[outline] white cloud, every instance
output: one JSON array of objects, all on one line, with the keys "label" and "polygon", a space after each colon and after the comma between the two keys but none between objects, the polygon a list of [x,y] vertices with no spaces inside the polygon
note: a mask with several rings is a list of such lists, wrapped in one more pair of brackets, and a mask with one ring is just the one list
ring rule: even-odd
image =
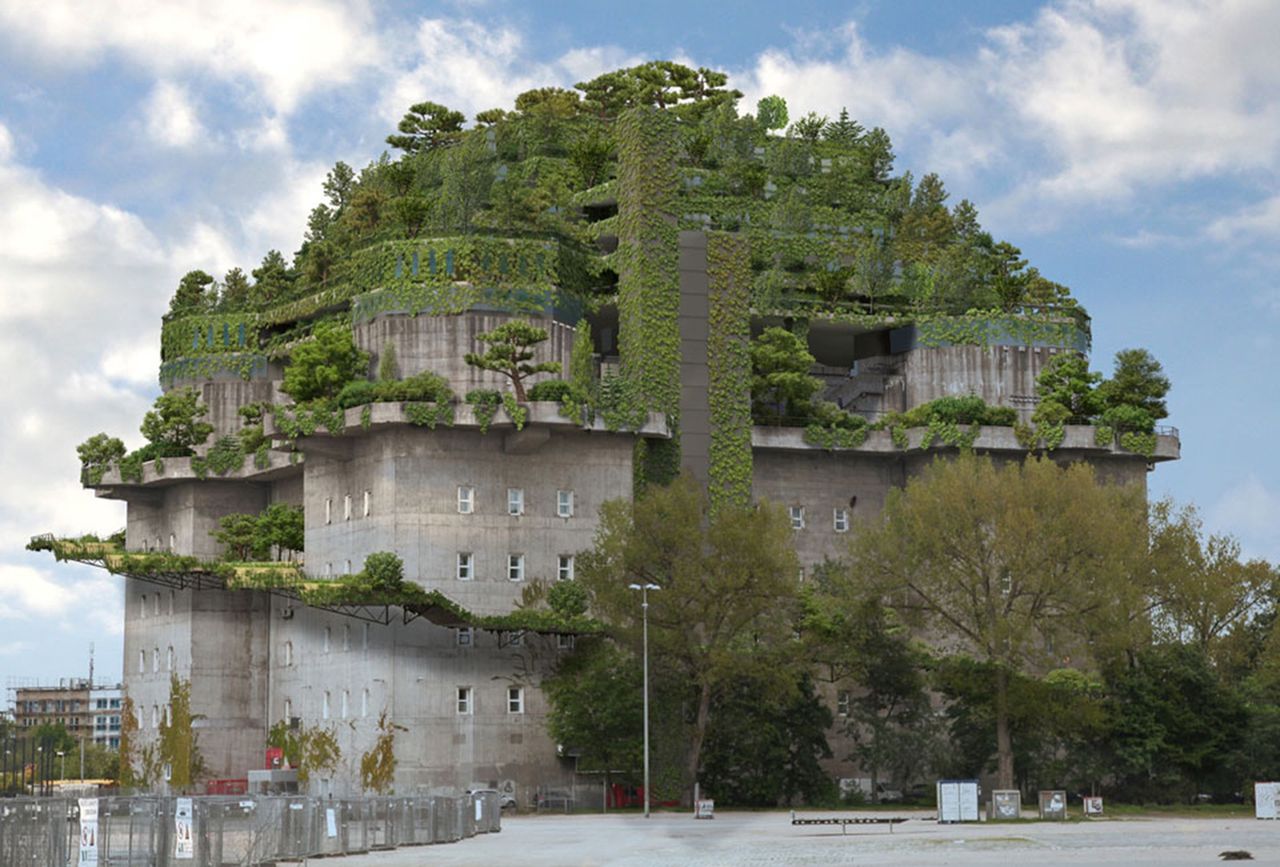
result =
[{"label": "white cloud", "polygon": [[0,0],[0,32],[14,51],[29,51],[43,63],[88,65],[115,53],[136,65],[164,76],[186,71],[205,72],[234,84],[249,84],[261,101],[286,114],[313,91],[347,83],[378,57],[377,39],[372,29],[372,16],[366,3],[325,0],[105,0],[87,3],[76,0],[43,0],[39,3]]},{"label": "white cloud", "polygon": [[1276,527],[1280,526],[1280,493],[1270,488],[1257,476],[1252,474],[1234,484],[1221,495],[1209,511],[1208,522],[1216,531],[1231,533],[1240,539],[1246,556],[1262,557],[1280,564],[1280,541],[1276,536]]},{"label": "white cloud", "polygon": [[189,147],[203,140],[207,134],[201,125],[187,89],[172,82],[162,81],[156,85],[144,106],[146,130],[151,139],[167,147],[178,148]]},{"label": "white cloud", "polygon": [[548,62],[533,60],[522,34],[512,28],[491,28],[471,20],[427,18],[420,21],[407,52],[413,56],[413,67],[395,77],[378,102],[380,113],[387,122],[397,122],[411,104],[426,100],[442,103],[473,117],[476,112],[496,107],[509,108],[515,96],[531,88],[555,85],[566,87],[610,69],[640,62],[639,58],[614,47],[576,48]]},{"label": "white cloud", "polygon": [[1245,208],[1234,214],[1217,218],[1210,223],[1206,230],[1206,234],[1215,241],[1228,243],[1243,242],[1280,236],[1280,194]]},{"label": "white cloud", "polygon": [[12,158],[14,147],[12,135],[4,125],[0,123],[0,162],[5,162]]}]

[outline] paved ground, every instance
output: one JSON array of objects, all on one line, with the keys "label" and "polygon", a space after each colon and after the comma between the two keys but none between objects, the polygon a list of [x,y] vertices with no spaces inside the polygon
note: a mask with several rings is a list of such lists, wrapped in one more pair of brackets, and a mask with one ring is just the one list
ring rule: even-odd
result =
[{"label": "paved ground", "polygon": [[[1066,824],[1037,822],[944,826],[933,823],[931,814],[904,811],[914,818],[890,833],[886,827],[864,827],[841,837],[839,830],[814,826],[790,826],[788,812],[720,813],[713,821],[695,821],[688,815],[657,813],[647,821],[638,815],[504,816],[502,831],[449,845],[405,848],[389,852],[324,860],[324,867],[407,867],[411,865],[586,865],[803,865],[833,864],[902,865],[1067,865],[1216,865],[1223,850],[1249,850],[1258,864],[1280,864],[1280,822],[1246,819],[1130,818]],[[799,815],[860,815],[855,812],[824,811]]]}]

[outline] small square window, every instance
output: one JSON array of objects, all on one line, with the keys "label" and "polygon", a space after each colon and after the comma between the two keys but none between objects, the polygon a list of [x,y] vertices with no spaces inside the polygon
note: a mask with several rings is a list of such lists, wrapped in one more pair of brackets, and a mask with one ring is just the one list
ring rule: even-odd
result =
[{"label": "small square window", "polygon": [[562,581],[574,579],[574,555],[558,555],[557,578]]},{"label": "small square window", "polygon": [[573,516],[574,510],[574,492],[571,490],[557,490],[557,516],[563,518],[568,518]]},{"label": "small square window", "polygon": [[472,514],[474,511],[474,488],[470,486],[459,486],[457,489],[457,511],[461,514]]},{"label": "small square window", "polygon": [[457,629],[456,638],[456,642],[459,647],[469,647],[473,646],[474,637],[472,627],[461,627]]},{"label": "small square window", "polygon": [[804,529],[805,525],[804,506],[789,506],[788,511],[792,529],[797,530]]},{"label": "small square window", "polygon": [[473,554],[469,552],[460,552],[457,556],[457,579],[465,581],[473,580],[474,576],[473,558]]},{"label": "small square window", "polygon": [[350,520],[352,515],[352,504],[350,495],[344,495],[343,504],[343,516],[344,520]]},{"label": "small square window", "polygon": [[524,554],[509,554],[508,561],[508,578],[510,581],[517,582],[524,580]]},{"label": "small square window", "polygon": [[523,489],[515,488],[509,488],[507,492],[508,502],[507,506],[509,515],[516,516],[524,515],[524,493]]},{"label": "small square window", "polygon": [[368,489],[363,492],[363,517],[369,517],[371,510],[371,493]]},{"label": "small square window", "polygon": [[472,699],[472,688],[468,686],[457,688],[457,713],[460,715],[469,715],[473,712]]},{"label": "small square window", "polygon": [[575,637],[572,635],[567,635],[561,634],[557,636],[557,647],[562,650],[569,650],[574,648],[575,644]]},{"label": "small square window", "polygon": [[514,714],[524,714],[524,696],[522,687],[510,687],[507,691],[507,708],[509,713]]},{"label": "small square window", "polygon": [[835,532],[845,533],[849,528],[849,519],[847,509],[841,508],[835,508],[833,514],[833,527]]}]

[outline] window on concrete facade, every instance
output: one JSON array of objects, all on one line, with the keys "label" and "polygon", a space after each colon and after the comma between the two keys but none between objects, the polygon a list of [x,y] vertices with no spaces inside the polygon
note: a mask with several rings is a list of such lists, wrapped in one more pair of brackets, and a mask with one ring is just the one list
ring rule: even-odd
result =
[{"label": "window on concrete facade", "polygon": [[508,580],[517,582],[524,580],[524,554],[509,554],[508,561]]},{"label": "window on concrete facade", "polygon": [[326,524],[330,524],[332,520],[332,498],[326,498],[324,505],[324,520]]},{"label": "window on concrete facade", "polygon": [[557,647],[562,650],[569,650],[574,648],[575,642],[575,637],[572,635],[557,635]]},{"label": "window on concrete facade", "polygon": [[152,598],[153,612],[154,616],[160,616],[160,593],[155,593]]},{"label": "window on concrete facade", "polygon": [[849,528],[849,520],[848,511],[843,508],[835,508],[833,514],[833,528],[835,532],[845,533]]},{"label": "window on concrete facade", "polygon": [[362,649],[367,651],[369,646],[369,640],[370,624],[364,622],[362,632]]},{"label": "window on concrete facade", "polygon": [[159,706],[153,704],[151,718],[151,728],[158,728],[160,716]]},{"label": "window on concrete facade", "polygon": [[349,690],[343,689],[341,697],[341,718],[346,719],[349,714]]},{"label": "window on concrete facade", "polygon": [[466,581],[473,580],[474,576],[474,571],[473,554],[469,552],[461,552],[457,553],[456,570],[457,579]]},{"label": "window on concrete facade", "polygon": [[562,581],[574,579],[574,555],[564,554],[558,555],[557,578]]},{"label": "window on concrete facade", "polygon": [[138,673],[141,674],[145,673],[146,667],[146,657],[145,650],[138,650]]},{"label": "window on concrete facade", "polygon": [[322,695],[322,719],[326,720],[330,718],[330,692],[326,689]]},{"label": "window on concrete facade", "polygon": [[519,516],[524,514],[524,491],[520,488],[509,488],[507,492],[507,502],[508,514],[514,516]]},{"label": "window on concrete facade", "polygon": [[169,550],[171,553],[176,551],[176,540],[175,535],[171,533],[169,536]]},{"label": "window on concrete facade", "polygon": [[172,590],[170,590],[168,596],[168,614],[173,616],[175,607],[175,592]]},{"label": "window on concrete facade", "polygon": [[293,715],[291,699],[285,698],[283,705],[283,718],[287,726]]},{"label": "window on concrete facade", "polygon": [[459,486],[457,489],[457,511],[461,514],[472,514],[474,511],[475,491],[473,487],[469,486]]},{"label": "window on concrete facade", "polygon": [[175,660],[174,648],[170,645],[167,649],[166,662],[166,671],[173,671]]},{"label": "window on concrete facade", "polygon": [[458,715],[470,715],[473,711],[472,688],[468,686],[461,686],[457,688],[457,699],[456,706]]},{"label": "window on concrete facade", "polygon": [[797,530],[803,529],[805,526],[804,506],[788,506],[788,512],[792,529]]},{"label": "window on concrete facade", "polygon": [[469,647],[473,646],[474,635],[471,627],[461,627],[457,629],[456,642],[459,647]]},{"label": "window on concrete facade", "polygon": [[147,594],[141,594],[139,598],[139,618],[144,620],[147,616]]},{"label": "window on concrete facade", "polygon": [[557,517],[566,518],[572,517],[574,510],[574,494],[572,490],[557,490]]},{"label": "window on concrete facade", "polygon": [[332,563],[326,562],[324,573],[326,577],[332,577]]},{"label": "window on concrete facade", "polygon": [[152,661],[152,673],[159,673],[160,659],[160,652],[158,647],[153,648]]},{"label": "window on concrete facade", "polygon": [[349,575],[352,573],[352,562],[350,559],[346,559],[344,566],[344,574]]},{"label": "window on concrete facade", "polygon": [[155,544],[155,551],[161,551],[163,547],[162,539],[160,537],[156,537]]},{"label": "window on concrete facade", "polygon": [[507,691],[507,709],[510,714],[520,714],[524,713],[524,692],[522,687],[509,687]]},{"label": "window on concrete facade", "polygon": [[850,709],[850,692],[842,690],[837,693],[837,714],[842,717],[849,717]]},{"label": "window on concrete facade", "polygon": [[343,627],[342,649],[345,653],[350,650],[350,624],[344,624]]},{"label": "window on concrete facade", "polygon": [[284,665],[287,667],[293,665],[293,645],[292,641],[286,641],[284,645]]},{"label": "window on concrete facade", "polygon": [[371,510],[371,493],[368,489],[363,492],[363,504],[362,513],[364,517],[369,517]]},{"label": "window on concrete facade", "polygon": [[351,495],[344,495],[343,504],[343,516],[344,520],[350,520],[352,510]]},{"label": "window on concrete facade", "polygon": [[327,626],[323,628],[322,637],[322,653],[327,654],[330,652],[331,628]]},{"label": "window on concrete facade", "polygon": [[367,688],[362,690],[361,703],[361,717],[365,719],[368,715],[369,697],[369,692]]}]

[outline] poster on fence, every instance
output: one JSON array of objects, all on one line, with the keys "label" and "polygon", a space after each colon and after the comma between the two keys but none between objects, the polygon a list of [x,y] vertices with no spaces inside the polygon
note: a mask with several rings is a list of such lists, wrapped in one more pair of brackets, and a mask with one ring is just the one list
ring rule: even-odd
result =
[{"label": "poster on fence", "polygon": [[96,867],[98,863],[98,798],[79,798],[79,815],[80,841],[78,867]]},{"label": "poster on fence", "polygon": [[175,847],[174,856],[175,860],[192,860],[194,856],[194,846],[192,821],[193,807],[193,798],[177,798],[175,805]]},{"label": "poster on fence", "polygon": [[328,838],[336,838],[338,835],[337,829],[336,810],[332,807],[326,808],[326,833]]}]

